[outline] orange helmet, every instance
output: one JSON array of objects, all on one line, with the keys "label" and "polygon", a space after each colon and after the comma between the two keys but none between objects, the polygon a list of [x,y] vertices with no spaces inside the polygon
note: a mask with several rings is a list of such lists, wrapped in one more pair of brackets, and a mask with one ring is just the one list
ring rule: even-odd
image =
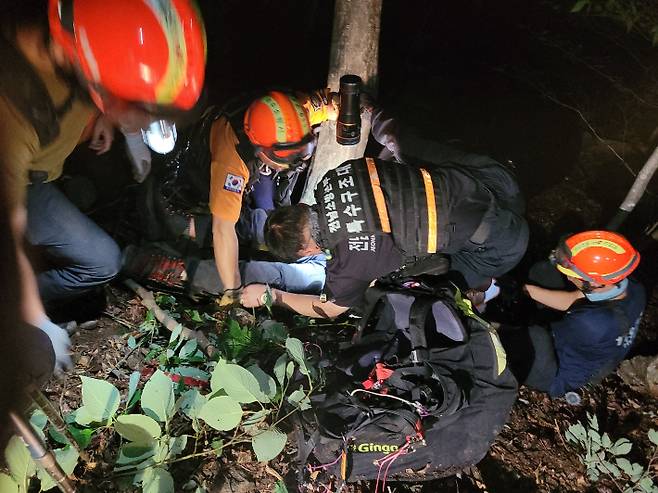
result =
[{"label": "orange helmet", "polygon": [[638,265],[640,260],[640,255],[624,236],[613,232],[605,231],[587,231],[572,235],[564,240],[551,255],[551,259],[559,271],[568,276],[603,285],[614,284],[624,279],[632,273]]},{"label": "orange helmet", "polygon": [[197,102],[203,87],[206,56],[206,42],[204,26],[200,14],[192,0],[49,0],[49,21],[51,36],[64,50],[88,84],[91,95],[98,106],[103,109],[103,96],[108,95],[124,100],[142,103],[148,105],[189,109]]},{"label": "orange helmet", "polygon": [[315,147],[315,137],[312,132],[307,113],[295,96],[276,91],[272,91],[251,103],[245,114],[244,121],[244,130],[250,141],[256,147],[256,153],[262,152],[270,159],[276,163],[283,165],[290,165],[305,159],[311,156]]}]

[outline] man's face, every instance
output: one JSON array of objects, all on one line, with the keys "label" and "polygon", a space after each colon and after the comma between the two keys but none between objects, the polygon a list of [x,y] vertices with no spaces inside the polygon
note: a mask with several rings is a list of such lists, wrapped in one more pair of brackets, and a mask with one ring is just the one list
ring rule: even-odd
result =
[{"label": "man's face", "polygon": [[302,249],[298,253],[300,258],[306,256],[318,254],[322,252],[321,248],[319,246],[312,236],[311,226],[308,222],[303,229],[303,245]]}]

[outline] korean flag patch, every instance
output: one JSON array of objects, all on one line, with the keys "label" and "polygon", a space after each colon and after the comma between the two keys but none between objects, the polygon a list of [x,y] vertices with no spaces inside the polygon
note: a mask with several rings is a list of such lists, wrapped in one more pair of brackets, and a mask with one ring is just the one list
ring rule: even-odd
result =
[{"label": "korean flag patch", "polygon": [[244,177],[235,175],[228,173],[225,181],[224,188],[226,190],[237,193],[242,193],[244,186],[245,181]]}]

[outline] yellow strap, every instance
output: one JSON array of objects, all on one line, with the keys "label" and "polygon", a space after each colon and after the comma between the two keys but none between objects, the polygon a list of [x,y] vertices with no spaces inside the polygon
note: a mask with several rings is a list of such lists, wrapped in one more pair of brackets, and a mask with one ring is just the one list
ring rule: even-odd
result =
[{"label": "yellow strap", "polygon": [[391,233],[391,228],[385,200],[374,160],[371,158],[366,158],[367,167],[368,167],[370,181],[374,196],[376,206],[378,213],[381,226],[383,232],[387,233]]},{"label": "yellow strap", "polygon": [[436,253],[437,249],[437,214],[433,183],[430,173],[422,168],[420,169],[423,179],[425,188],[427,208],[428,232],[427,253]]}]

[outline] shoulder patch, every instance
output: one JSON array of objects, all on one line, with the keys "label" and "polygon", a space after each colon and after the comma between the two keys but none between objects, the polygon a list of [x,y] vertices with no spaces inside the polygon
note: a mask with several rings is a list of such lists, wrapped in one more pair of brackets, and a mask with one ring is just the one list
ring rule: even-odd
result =
[{"label": "shoulder patch", "polygon": [[233,192],[238,193],[242,193],[244,188],[245,182],[245,178],[241,176],[228,173],[224,185],[224,189]]}]

